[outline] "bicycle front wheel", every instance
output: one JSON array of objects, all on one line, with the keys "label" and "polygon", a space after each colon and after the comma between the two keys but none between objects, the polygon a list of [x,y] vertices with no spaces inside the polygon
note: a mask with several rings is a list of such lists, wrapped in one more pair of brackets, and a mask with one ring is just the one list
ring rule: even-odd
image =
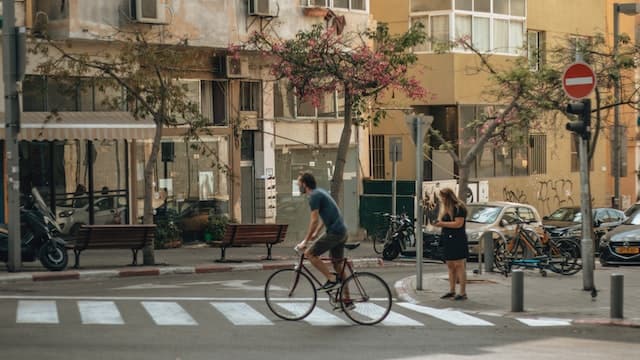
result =
[{"label": "bicycle front wheel", "polygon": [[386,282],[375,274],[364,272],[356,272],[350,276],[343,282],[340,295],[340,305],[345,315],[355,322],[362,325],[374,325],[385,319],[391,310],[392,302],[391,292]]},{"label": "bicycle front wheel", "polygon": [[277,316],[285,320],[293,321],[302,319],[309,315],[313,310],[316,304],[317,298],[317,294],[313,283],[309,276],[303,273],[293,269],[283,269],[273,273],[266,282],[265,287],[265,301],[270,310]]},{"label": "bicycle front wheel", "polygon": [[581,264],[579,263],[580,253],[580,247],[574,240],[563,240],[565,239],[557,241],[551,240],[547,251],[551,259],[549,263],[549,266],[552,271],[558,273],[565,275],[571,275],[575,274],[581,270]]}]

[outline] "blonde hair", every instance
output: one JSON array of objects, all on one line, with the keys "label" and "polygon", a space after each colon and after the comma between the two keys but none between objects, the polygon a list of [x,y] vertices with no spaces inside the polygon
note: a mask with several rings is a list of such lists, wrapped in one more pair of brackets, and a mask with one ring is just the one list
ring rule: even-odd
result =
[{"label": "blonde hair", "polygon": [[448,188],[444,188],[440,190],[439,194],[442,200],[440,208],[439,218],[441,221],[445,214],[449,215],[450,219],[454,220],[455,208],[467,210],[465,205],[456,195],[452,189]]}]

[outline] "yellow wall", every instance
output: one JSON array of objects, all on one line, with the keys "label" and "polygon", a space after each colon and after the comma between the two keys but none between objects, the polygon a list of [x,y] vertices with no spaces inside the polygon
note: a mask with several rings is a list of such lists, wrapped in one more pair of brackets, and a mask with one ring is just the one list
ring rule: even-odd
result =
[{"label": "yellow wall", "polygon": [[[562,205],[580,203],[580,173],[570,171],[571,157],[570,133],[563,127],[567,120],[560,114],[553,128],[547,129],[547,174],[524,177],[488,177],[490,200],[511,200],[529,203],[537,207],[543,215]],[[471,54],[452,53],[448,54],[419,54],[418,63],[410,70],[435,97],[421,104],[407,100],[396,92],[393,99],[387,98],[388,102],[396,107],[412,105],[439,105],[482,104],[491,102],[483,92],[489,84],[487,75],[473,71],[478,68],[478,58]],[[600,32],[612,37],[612,1],[590,0],[528,0],[527,29],[545,31],[548,49],[571,35],[593,36]],[[593,162],[591,174],[591,193],[594,206],[609,205],[613,191],[613,180],[609,174],[611,166],[609,136],[607,132],[604,136],[600,136]],[[387,134],[387,149],[389,136],[403,136],[403,160],[398,165],[398,178],[403,179],[415,179],[415,148],[404,123],[404,114],[399,111],[390,111],[386,120],[379,126],[371,129],[371,134]],[[377,21],[391,23],[391,28],[398,33],[405,31],[409,25],[409,0],[399,1],[371,0],[372,14]],[[635,167],[635,111],[621,109],[621,122],[630,124],[627,154],[628,162],[628,176],[621,179],[621,193],[635,201]],[[634,35],[634,17],[620,15],[620,31]],[[497,67],[506,66],[516,58],[507,56],[491,56],[493,62]],[[385,165],[388,179],[391,174],[391,163],[387,161]],[[612,111],[608,120],[612,121]]]}]

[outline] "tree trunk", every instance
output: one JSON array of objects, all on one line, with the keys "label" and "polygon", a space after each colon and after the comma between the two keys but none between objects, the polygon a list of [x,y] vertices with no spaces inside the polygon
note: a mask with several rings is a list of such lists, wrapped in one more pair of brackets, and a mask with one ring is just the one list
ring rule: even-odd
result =
[{"label": "tree trunk", "polygon": [[467,204],[467,190],[469,182],[469,174],[470,162],[465,162],[463,163],[458,163],[459,178],[458,183],[458,198]]},{"label": "tree trunk", "polygon": [[345,110],[343,128],[338,147],[335,167],[331,181],[331,195],[339,206],[341,206],[341,202],[343,187],[343,177],[346,161],[346,157],[348,153],[352,130],[352,99],[347,90],[345,92],[345,105],[344,103]]},{"label": "tree trunk", "polygon": [[[153,208],[152,204],[153,194],[153,190],[154,170],[158,155],[161,141],[163,125],[162,121],[156,119],[156,129],[150,155],[145,165],[144,176],[144,203],[143,224],[153,224]],[[143,265],[155,265],[154,246],[152,242],[151,244],[143,248]]]}]

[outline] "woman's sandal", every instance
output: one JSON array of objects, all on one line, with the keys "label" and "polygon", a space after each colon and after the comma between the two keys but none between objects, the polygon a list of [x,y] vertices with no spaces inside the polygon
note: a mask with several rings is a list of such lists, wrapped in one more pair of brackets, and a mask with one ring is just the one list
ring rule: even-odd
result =
[{"label": "woman's sandal", "polygon": [[455,292],[449,292],[445,294],[440,297],[442,299],[454,298],[456,296]]},{"label": "woman's sandal", "polygon": [[457,294],[459,295],[455,295],[454,300],[467,300],[467,295],[465,294]]}]

